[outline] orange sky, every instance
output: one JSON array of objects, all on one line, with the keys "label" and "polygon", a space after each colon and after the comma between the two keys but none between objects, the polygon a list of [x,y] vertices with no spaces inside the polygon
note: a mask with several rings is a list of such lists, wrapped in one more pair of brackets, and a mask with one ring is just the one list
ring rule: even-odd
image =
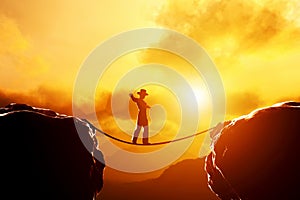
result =
[{"label": "orange sky", "polygon": [[[35,0],[21,1],[1,0],[0,17],[0,39],[1,43],[0,52],[0,81],[1,93],[13,92],[17,97],[29,91],[29,95],[43,91],[43,95],[48,92],[59,90],[69,96],[79,67],[90,51],[101,42],[117,33],[135,28],[158,25],[174,29],[191,36],[204,46],[220,71],[224,84],[227,96],[228,116],[235,116],[246,113],[256,107],[270,104],[285,99],[299,99],[299,64],[300,31],[299,1],[250,1],[246,2],[237,0],[226,1],[199,1],[198,6],[186,1],[142,1],[138,0],[126,1],[70,1],[42,1]],[[0,102],[6,103],[5,99]]]},{"label": "orange sky", "polygon": [[[156,26],[174,29],[198,41],[205,49],[215,64],[223,81],[226,95],[226,118],[231,119],[240,115],[245,114],[258,107],[270,105],[283,100],[300,100],[300,64],[300,3],[296,0],[259,1],[255,0],[246,1],[240,0],[213,1],[207,0],[192,1],[176,0],[139,0],[91,1],[51,0],[44,1],[34,0],[21,1],[13,0],[0,0],[0,103],[1,107],[12,101],[26,103],[36,106],[48,107],[62,113],[72,114],[71,103],[73,85],[78,71],[82,63],[92,50],[102,42],[114,35],[131,29]],[[202,93],[206,93],[201,80],[194,80],[193,74],[187,64],[178,58],[163,52],[136,52],[123,56],[114,62],[99,86],[97,92],[105,97],[97,96],[97,110],[106,109],[106,104],[109,99],[110,93],[121,72],[117,66],[128,66],[122,69],[128,70],[137,65],[154,62],[172,66],[177,69],[189,79],[194,86],[201,93],[198,98],[199,108],[205,108],[208,117],[211,110],[211,105]],[[170,119],[170,112],[174,111],[166,105],[166,101],[162,100],[160,104],[165,105],[164,111],[158,108],[156,114],[165,112],[168,124],[176,130],[177,115]],[[148,87],[157,97],[166,94],[165,98],[174,98],[168,91],[155,89],[153,85]],[[149,103],[157,103],[157,99],[149,97]],[[134,106],[130,112],[134,112]],[[106,127],[112,129],[116,127]]]}]

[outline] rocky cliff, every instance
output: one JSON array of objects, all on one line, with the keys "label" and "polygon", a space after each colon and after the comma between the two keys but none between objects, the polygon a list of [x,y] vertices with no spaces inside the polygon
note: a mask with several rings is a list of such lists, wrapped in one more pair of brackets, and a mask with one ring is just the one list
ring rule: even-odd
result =
[{"label": "rocky cliff", "polygon": [[[13,199],[57,199],[88,200],[101,190],[103,183],[102,173],[105,165],[93,157],[96,153],[98,157],[102,157],[102,153],[97,148],[97,142],[93,135],[93,133],[86,122],[74,117],[62,115],[48,109],[36,108],[23,104],[16,104],[12,103],[0,109],[0,130],[2,138],[2,157],[1,164],[2,174],[1,179],[4,186],[4,192],[0,195]],[[84,138],[86,145],[81,142]],[[76,127],[80,129],[79,133]]]},{"label": "rocky cliff", "polygon": [[223,200],[236,199],[258,200],[263,199],[293,199],[300,196],[300,192],[298,188],[300,175],[300,169],[299,158],[300,150],[299,146],[300,138],[300,103],[292,102],[285,102],[276,105],[256,110],[247,115],[231,121],[222,129],[217,133],[212,133],[213,145],[213,150],[206,159],[206,169],[209,178],[208,183],[212,190]]}]

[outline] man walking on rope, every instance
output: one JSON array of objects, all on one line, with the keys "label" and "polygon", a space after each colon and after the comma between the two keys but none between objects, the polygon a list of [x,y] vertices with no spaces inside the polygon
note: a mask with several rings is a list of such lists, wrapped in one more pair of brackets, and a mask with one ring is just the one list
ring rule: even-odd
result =
[{"label": "man walking on rope", "polygon": [[137,94],[139,95],[139,98],[134,97],[132,93],[129,94],[129,95],[133,101],[137,104],[139,111],[138,116],[137,123],[132,139],[132,143],[136,144],[137,142],[138,136],[142,126],[143,128],[143,144],[149,144],[148,139],[148,132],[149,132],[147,115],[146,111],[148,110],[146,109],[151,107],[149,106],[148,106],[144,100],[144,98],[148,95],[145,89],[141,89]]}]

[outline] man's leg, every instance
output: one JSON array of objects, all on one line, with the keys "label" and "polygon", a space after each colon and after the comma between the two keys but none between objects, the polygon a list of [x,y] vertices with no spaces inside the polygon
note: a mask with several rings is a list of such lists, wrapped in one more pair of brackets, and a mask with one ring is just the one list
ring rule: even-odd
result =
[{"label": "man's leg", "polygon": [[136,144],[138,137],[139,134],[141,129],[141,126],[137,125],[135,130],[133,134],[132,141],[132,143]]},{"label": "man's leg", "polygon": [[143,126],[143,144],[149,144],[148,140],[149,130],[148,126]]}]

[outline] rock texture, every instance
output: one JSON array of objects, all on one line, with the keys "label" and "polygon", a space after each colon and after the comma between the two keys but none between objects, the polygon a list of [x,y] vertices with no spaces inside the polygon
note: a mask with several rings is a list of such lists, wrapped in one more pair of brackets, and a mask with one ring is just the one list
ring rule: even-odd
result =
[{"label": "rock texture", "polygon": [[239,118],[225,124],[224,128],[217,134],[213,132],[213,151],[207,156],[205,168],[208,174],[208,183],[212,190],[223,200],[232,199],[245,199],[249,200],[272,199],[292,199],[299,198],[300,192],[298,188],[300,176],[300,169],[299,158],[300,150],[299,146],[300,142],[300,103],[294,102],[284,102],[270,107],[264,108],[254,111],[248,115]]},{"label": "rock texture", "polygon": [[[101,190],[103,183],[102,173],[105,165],[100,162],[93,156],[102,157],[102,153],[97,148],[97,141],[93,136],[93,132],[88,123],[77,118],[59,114],[53,111],[46,109],[36,108],[23,104],[12,104],[0,109],[0,127],[2,147],[2,155],[1,166],[2,172],[1,179],[4,186],[2,195],[10,199],[59,199],[86,200],[93,199],[93,196]],[[80,129],[79,135],[76,126]]]}]

